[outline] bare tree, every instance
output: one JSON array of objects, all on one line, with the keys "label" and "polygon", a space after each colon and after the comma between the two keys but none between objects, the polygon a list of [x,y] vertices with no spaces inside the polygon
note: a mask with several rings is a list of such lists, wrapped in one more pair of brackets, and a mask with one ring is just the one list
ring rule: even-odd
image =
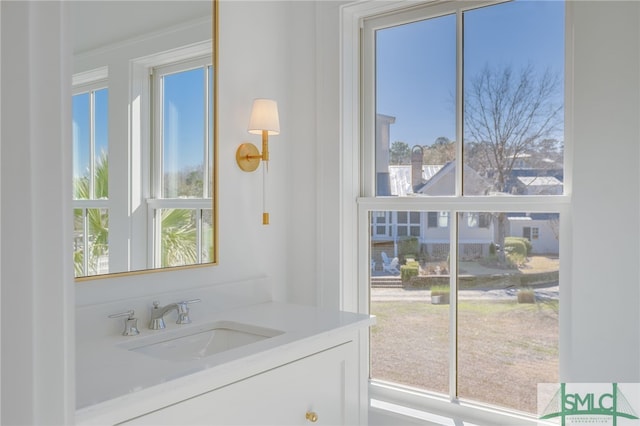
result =
[{"label": "bare tree", "polygon": [[[499,69],[493,69],[486,65],[481,72],[470,80],[465,87],[464,98],[464,131],[465,139],[464,150],[465,162],[487,179],[491,186],[485,191],[503,193],[507,191],[508,180],[519,157],[528,153],[536,153],[548,147],[549,139],[562,123],[562,96],[558,96],[561,82],[558,75],[547,70],[539,74],[531,64],[515,74],[510,66]],[[506,234],[507,218],[506,213],[498,213],[493,215],[497,226],[497,241],[503,249]],[[505,262],[504,250],[499,255],[500,261]]]},{"label": "bare tree", "polygon": [[464,117],[465,149],[465,159],[483,176],[491,177],[492,191],[505,192],[508,178],[519,156],[542,149],[550,136],[559,129],[562,119],[563,104],[558,93],[561,86],[559,76],[548,70],[538,74],[533,66],[529,65],[516,74],[510,66],[500,69],[493,69],[486,65],[479,74],[472,78],[465,88]]}]

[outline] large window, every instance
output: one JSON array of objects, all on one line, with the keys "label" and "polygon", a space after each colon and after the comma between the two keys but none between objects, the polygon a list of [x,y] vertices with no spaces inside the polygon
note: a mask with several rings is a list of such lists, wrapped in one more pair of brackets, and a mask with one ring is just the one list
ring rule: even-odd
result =
[{"label": "large window", "polygon": [[[362,229],[373,229],[368,241],[361,240],[359,250],[377,267],[369,268],[370,311],[379,319],[371,334],[371,378],[400,388],[407,387],[429,394],[445,395],[451,400],[492,405],[524,413],[536,413],[537,383],[558,382],[560,222],[565,219],[564,174],[564,3],[515,1],[505,3],[449,2],[416,7],[365,19],[363,42],[363,128],[362,143],[363,185],[359,205]],[[383,223],[386,229],[403,229],[398,234],[377,232]]]}]

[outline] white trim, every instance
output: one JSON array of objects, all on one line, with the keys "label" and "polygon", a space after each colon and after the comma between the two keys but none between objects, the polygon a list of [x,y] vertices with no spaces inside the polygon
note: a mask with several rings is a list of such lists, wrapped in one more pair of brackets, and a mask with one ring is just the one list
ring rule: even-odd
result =
[{"label": "white trim", "polygon": [[76,87],[90,84],[94,84],[100,81],[107,80],[109,75],[108,72],[108,66],[104,66],[91,70],[77,73],[72,76],[72,83],[74,94],[76,93]]},{"label": "white trim", "polygon": [[200,18],[198,18],[182,23],[176,25],[172,25],[166,28],[139,36],[130,38],[126,40],[110,44],[102,47],[81,52],[75,54],[75,57],[80,59],[91,56],[100,56],[132,46],[139,44],[161,37],[166,37],[178,33],[190,30],[212,22],[211,16]]}]

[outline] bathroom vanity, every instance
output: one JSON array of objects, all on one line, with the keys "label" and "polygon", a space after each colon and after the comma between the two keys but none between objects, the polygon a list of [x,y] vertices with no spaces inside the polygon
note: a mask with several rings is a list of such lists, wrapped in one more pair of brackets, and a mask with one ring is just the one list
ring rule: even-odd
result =
[{"label": "bathroom vanity", "polygon": [[366,351],[366,336],[374,318],[364,315],[280,303],[268,302],[198,315],[191,324],[178,325],[168,314],[165,329],[151,331],[144,322],[139,325],[140,334],[135,336],[110,335],[78,342],[77,357],[77,424],[188,425],[194,424],[227,425],[278,425],[309,424],[346,425],[367,424],[367,368],[361,361]]}]

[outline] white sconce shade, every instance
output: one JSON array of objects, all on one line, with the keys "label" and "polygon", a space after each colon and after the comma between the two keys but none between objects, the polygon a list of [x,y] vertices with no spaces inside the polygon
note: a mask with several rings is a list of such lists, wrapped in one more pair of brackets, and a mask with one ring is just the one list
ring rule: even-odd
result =
[{"label": "white sconce shade", "polygon": [[276,100],[266,99],[254,99],[249,125],[248,128],[248,132],[252,134],[262,134],[263,131],[267,131],[269,135],[278,135],[280,132],[279,118],[277,104]]}]

